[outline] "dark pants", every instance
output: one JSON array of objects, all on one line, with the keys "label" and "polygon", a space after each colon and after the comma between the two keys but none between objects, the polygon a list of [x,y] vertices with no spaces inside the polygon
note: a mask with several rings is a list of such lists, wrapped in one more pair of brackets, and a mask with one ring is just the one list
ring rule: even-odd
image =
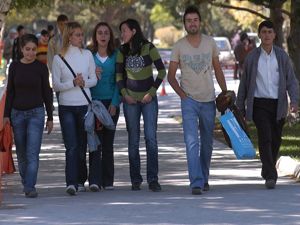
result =
[{"label": "dark pants", "polygon": [[276,167],[276,163],[282,139],[282,131],[285,120],[284,119],[276,120],[277,104],[277,100],[272,99],[258,98],[254,98],[253,115],[253,120],[257,129],[258,139],[259,152],[262,165],[262,170],[261,174],[264,179],[273,179],[276,181],[278,177]]},{"label": "dark pants", "polygon": [[66,150],[66,181],[67,185],[73,185],[77,188],[78,184],[84,184],[87,178],[86,161],[87,138],[86,133],[84,127],[84,117],[87,111],[87,105],[81,106],[65,106],[59,105],[59,116],[62,132],[64,142]]},{"label": "dark pants", "polygon": [[[99,186],[107,187],[108,186],[113,186],[114,178],[114,152],[113,147],[115,134],[115,130],[111,130],[104,127],[102,127],[101,130],[97,131],[97,134],[100,140],[101,144],[98,148],[98,151],[93,152],[89,154],[89,171],[90,169],[89,178],[89,184],[96,184]],[[120,108],[118,106],[116,113],[112,118],[116,126],[119,116],[120,112]],[[111,104],[111,100],[100,100],[105,106],[108,110],[109,105]]]}]

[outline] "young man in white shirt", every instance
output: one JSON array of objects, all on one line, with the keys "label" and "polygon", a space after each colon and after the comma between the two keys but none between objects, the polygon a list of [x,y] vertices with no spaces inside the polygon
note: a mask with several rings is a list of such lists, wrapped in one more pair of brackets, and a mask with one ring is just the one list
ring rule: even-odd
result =
[{"label": "young man in white shirt", "polygon": [[276,163],[281,143],[282,130],[288,110],[287,92],[290,98],[290,108],[291,112],[297,112],[299,99],[299,84],[295,76],[289,57],[284,50],[274,45],[273,43],[276,36],[273,23],[270,21],[262,21],[258,28],[258,34],[261,41],[261,46],[249,53],[244,64],[244,72],[241,79],[237,99],[237,105],[244,114],[247,120],[253,120],[257,129],[258,137],[259,152],[262,165],[261,175],[265,181],[265,185],[267,189],[274,189],[278,176],[276,169]]},{"label": "young man in white shirt", "polygon": [[[213,136],[214,122],[216,113],[214,84],[213,80],[212,67],[214,70],[217,81],[223,91],[227,91],[224,75],[221,69],[218,56],[219,54],[216,43],[212,37],[205,35],[200,32],[200,27],[201,17],[197,7],[191,6],[185,10],[183,20],[187,35],[176,43],[173,48],[168,73],[168,80],[170,84],[181,99],[181,104],[183,124],[184,136],[186,147],[190,185],[193,194],[202,194],[202,190],[208,191],[209,187],[208,181],[210,164],[213,146]],[[179,84],[175,77],[178,66],[180,66],[181,72],[181,83]]]}]

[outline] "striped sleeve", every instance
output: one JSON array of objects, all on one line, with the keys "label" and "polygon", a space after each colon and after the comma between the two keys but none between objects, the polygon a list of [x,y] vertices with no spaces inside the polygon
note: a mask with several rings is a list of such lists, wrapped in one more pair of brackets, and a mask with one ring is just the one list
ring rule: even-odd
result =
[{"label": "striped sleeve", "polygon": [[152,60],[158,72],[158,76],[156,78],[150,91],[151,96],[155,96],[156,94],[156,92],[163,80],[166,75],[166,70],[162,60],[156,47],[151,43],[149,49],[149,53]]},{"label": "striped sleeve", "polygon": [[116,61],[116,81],[118,88],[123,96],[127,95],[127,92],[125,84],[124,73],[125,69],[124,60],[124,55],[119,51],[118,50]]}]

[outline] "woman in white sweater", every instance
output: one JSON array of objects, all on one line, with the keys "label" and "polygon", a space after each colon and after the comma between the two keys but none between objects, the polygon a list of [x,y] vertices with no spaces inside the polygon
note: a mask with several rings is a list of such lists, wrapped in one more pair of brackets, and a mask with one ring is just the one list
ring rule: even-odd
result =
[{"label": "woman in white sweater", "polygon": [[93,57],[90,51],[82,49],[83,37],[83,32],[81,26],[76,22],[68,22],[63,33],[63,46],[60,54],[68,63],[76,74],[75,79],[74,77],[69,69],[58,54],[55,56],[52,64],[53,82],[54,91],[59,92],[59,116],[63,138],[66,150],[66,183],[67,187],[66,192],[71,195],[75,195],[77,190],[82,191],[84,190],[84,184],[87,179],[86,154],[86,148],[87,144],[86,133],[84,129],[84,117],[87,111],[88,106],[88,102],[81,89],[83,88],[91,100],[91,97],[89,88],[95,86],[97,82],[95,71],[95,65]]}]

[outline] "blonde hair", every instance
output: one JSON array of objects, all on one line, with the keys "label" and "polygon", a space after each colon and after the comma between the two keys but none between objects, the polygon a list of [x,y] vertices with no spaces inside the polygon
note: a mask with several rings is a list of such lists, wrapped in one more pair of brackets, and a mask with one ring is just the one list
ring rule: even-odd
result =
[{"label": "blonde hair", "polygon": [[82,29],[81,25],[77,22],[68,22],[65,26],[63,31],[62,40],[62,47],[61,52],[60,52],[62,56],[66,56],[65,55],[70,45],[69,39],[72,34],[73,34],[74,30],[78,28]]}]

